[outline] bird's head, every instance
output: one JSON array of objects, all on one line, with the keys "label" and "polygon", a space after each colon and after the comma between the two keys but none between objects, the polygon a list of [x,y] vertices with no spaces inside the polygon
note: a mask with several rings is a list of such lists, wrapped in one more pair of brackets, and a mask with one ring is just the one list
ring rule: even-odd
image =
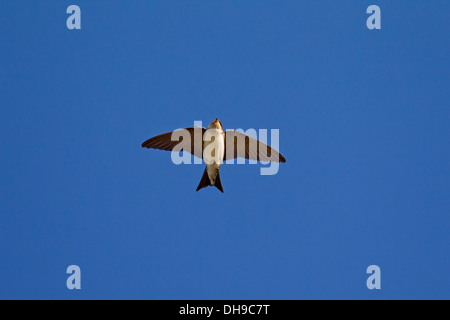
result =
[{"label": "bird's head", "polygon": [[219,129],[223,130],[223,127],[221,122],[216,118],[216,119],[211,122],[208,128],[215,129]]}]

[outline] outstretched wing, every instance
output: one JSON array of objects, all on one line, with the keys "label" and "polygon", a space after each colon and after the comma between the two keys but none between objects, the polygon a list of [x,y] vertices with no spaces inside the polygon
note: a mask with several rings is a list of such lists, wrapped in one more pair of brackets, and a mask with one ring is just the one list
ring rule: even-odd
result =
[{"label": "outstretched wing", "polygon": [[228,160],[241,157],[251,160],[280,162],[285,163],[286,161],[284,157],[277,151],[266,144],[260,141],[240,132],[232,130],[227,130],[225,134],[225,155],[224,160]]},{"label": "outstretched wing", "polygon": [[[206,129],[202,127],[191,127],[184,129],[179,129],[174,131],[159,135],[149,139],[142,143],[142,147],[151,149],[150,148],[162,150],[171,151],[177,146],[183,143],[184,139],[186,138],[190,139],[190,144],[184,144],[183,150],[190,153],[199,158],[203,158],[203,135]],[[180,151],[178,148],[174,151]]]}]

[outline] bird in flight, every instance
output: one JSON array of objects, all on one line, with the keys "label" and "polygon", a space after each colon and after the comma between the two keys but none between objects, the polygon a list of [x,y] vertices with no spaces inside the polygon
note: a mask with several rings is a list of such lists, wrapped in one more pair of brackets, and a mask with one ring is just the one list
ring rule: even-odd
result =
[{"label": "bird in flight", "polygon": [[279,162],[284,163],[286,162],[285,158],[277,151],[264,143],[245,134],[234,130],[228,130],[224,132],[222,124],[217,118],[210,123],[207,129],[198,126],[184,129],[180,129],[153,137],[142,143],[143,148],[156,149],[170,151],[185,151],[203,160],[207,164],[204,172],[196,191],[209,186],[216,186],[222,193],[224,192],[221,181],[219,171],[220,166],[225,160],[229,160],[241,157],[251,160]]}]

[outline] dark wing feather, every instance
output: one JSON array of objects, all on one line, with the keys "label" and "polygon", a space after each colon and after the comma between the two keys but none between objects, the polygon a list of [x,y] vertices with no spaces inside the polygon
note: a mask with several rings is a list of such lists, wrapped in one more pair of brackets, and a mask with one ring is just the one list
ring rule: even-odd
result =
[{"label": "dark wing feather", "polygon": [[251,160],[280,162],[285,163],[286,161],[284,157],[277,151],[266,144],[260,141],[242,133],[237,131],[231,130],[227,130],[225,136],[225,155],[224,160],[228,160],[241,157]]},{"label": "dark wing feather", "polygon": [[162,150],[171,151],[179,144],[183,141],[183,133],[190,134],[190,147],[185,148],[184,151],[188,152],[199,158],[203,158],[203,135],[206,129],[202,127],[191,127],[184,129],[179,129],[172,132],[165,133],[146,140],[142,145],[143,148],[150,148]]}]

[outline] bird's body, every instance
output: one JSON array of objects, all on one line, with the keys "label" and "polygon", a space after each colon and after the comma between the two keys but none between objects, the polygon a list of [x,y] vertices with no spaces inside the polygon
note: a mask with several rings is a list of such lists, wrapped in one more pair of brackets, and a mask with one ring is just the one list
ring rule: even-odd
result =
[{"label": "bird's body", "polygon": [[[242,133],[235,131],[230,131],[224,132],[222,124],[217,118],[209,124],[208,129],[200,127],[194,127],[178,130],[157,136],[147,140],[142,145],[142,147],[173,151],[186,151],[204,160],[206,167],[196,191],[209,186],[215,186],[223,193],[219,170],[224,160],[240,157],[244,157],[248,159],[264,161],[286,162],[285,158],[275,150],[263,143]],[[179,135],[183,136],[183,140],[179,141]],[[181,150],[177,147],[182,144]],[[266,154],[261,151],[266,149]],[[189,142],[184,141],[185,137]]]},{"label": "bird's body", "polygon": [[[205,171],[207,178],[201,180],[197,189],[197,191],[205,187],[210,186],[216,186],[223,193],[223,188],[221,184],[219,170],[220,166],[223,162],[225,154],[225,135],[222,127],[220,122],[216,119],[209,125],[204,137],[203,150],[204,151],[203,158],[206,164],[206,168]],[[209,153],[208,150],[212,150]]]}]

